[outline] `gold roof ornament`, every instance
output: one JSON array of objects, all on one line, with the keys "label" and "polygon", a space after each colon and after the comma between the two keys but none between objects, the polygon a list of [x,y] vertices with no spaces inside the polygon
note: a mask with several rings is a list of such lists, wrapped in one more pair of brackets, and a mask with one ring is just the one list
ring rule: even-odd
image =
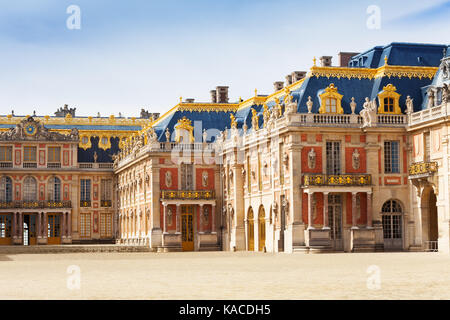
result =
[{"label": "gold roof ornament", "polygon": [[176,131],[176,142],[181,142],[183,141],[182,134],[181,134],[183,130],[187,131],[189,134],[189,139],[192,144],[195,141],[193,135],[193,130],[192,121],[187,118],[185,116],[179,120],[178,121],[176,127],[175,125]]},{"label": "gold roof ornament", "polygon": [[388,65],[388,59],[387,55],[385,55],[384,60],[384,65]]},{"label": "gold roof ornament", "polygon": [[230,114],[230,118],[231,122],[230,124],[230,128],[235,129],[233,128],[237,128],[237,123],[234,115],[232,114]]}]

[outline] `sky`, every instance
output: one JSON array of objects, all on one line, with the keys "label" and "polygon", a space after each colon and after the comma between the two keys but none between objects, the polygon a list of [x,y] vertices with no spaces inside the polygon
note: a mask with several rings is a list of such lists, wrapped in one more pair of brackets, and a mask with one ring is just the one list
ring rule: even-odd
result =
[{"label": "sky", "polygon": [[[141,108],[154,112],[164,113],[178,103],[180,97],[193,98],[200,102],[210,101],[210,90],[222,85],[230,86],[230,102],[252,97],[256,88],[259,94],[273,93],[273,82],[285,80],[285,76],[293,71],[310,70],[314,56],[332,55],[336,64],[339,51],[361,52],[378,45],[401,42],[450,44],[450,0],[409,1],[401,0],[360,1],[228,0],[224,1],[202,0],[158,0],[69,0],[0,0],[0,114],[28,115],[35,111],[39,115],[53,115],[56,109],[66,104],[76,108],[79,116],[121,114],[128,117],[139,116]],[[80,10],[80,29],[67,28],[67,20],[72,21],[72,12],[67,13],[67,8],[75,4]],[[373,12],[367,9],[374,5],[379,8],[380,20],[379,28],[368,27],[367,20],[372,21]]]}]

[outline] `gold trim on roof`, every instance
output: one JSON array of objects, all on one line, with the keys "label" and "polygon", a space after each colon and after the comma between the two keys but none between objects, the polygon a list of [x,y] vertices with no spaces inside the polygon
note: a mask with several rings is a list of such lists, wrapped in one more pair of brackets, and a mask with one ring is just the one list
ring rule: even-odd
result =
[{"label": "gold trim on roof", "polygon": [[[68,116],[64,117],[51,117],[47,115],[42,117],[33,116],[33,118],[45,125],[89,125],[93,126],[98,125],[105,125],[128,126],[140,126],[142,127],[148,124],[151,121],[148,119],[138,119],[134,117],[130,118],[115,118],[113,115],[107,118],[85,117],[80,117],[80,118]],[[0,117],[0,124],[16,124],[30,116],[25,117],[8,115],[6,116]]]}]

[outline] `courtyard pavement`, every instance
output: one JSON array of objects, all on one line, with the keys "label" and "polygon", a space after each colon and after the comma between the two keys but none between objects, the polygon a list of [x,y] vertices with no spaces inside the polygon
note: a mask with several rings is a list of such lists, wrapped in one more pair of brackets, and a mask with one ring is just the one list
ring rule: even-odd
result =
[{"label": "courtyard pavement", "polygon": [[348,254],[271,254],[240,252],[199,252],[193,253],[93,253],[0,255],[0,299],[252,299],[438,299],[450,299],[450,255],[435,253],[370,253]]}]

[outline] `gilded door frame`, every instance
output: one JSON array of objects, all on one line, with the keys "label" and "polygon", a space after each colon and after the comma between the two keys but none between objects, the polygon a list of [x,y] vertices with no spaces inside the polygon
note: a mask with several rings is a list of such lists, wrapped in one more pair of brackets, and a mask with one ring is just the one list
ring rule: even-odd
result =
[{"label": "gilded door frame", "polygon": [[[181,222],[182,244],[182,251],[194,251],[195,248],[194,243],[195,238],[194,225],[194,211],[195,205],[181,205]],[[188,225],[189,219],[191,224],[190,231]],[[188,236],[189,230],[191,237]]]},{"label": "gilded door frame", "polygon": [[264,251],[264,248],[266,244],[266,232],[265,215],[265,211],[263,206],[261,205],[259,210],[258,219],[258,237],[259,239],[258,244],[259,246],[258,251]]},{"label": "gilded door frame", "polygon": [[254,231],[254,218],[253,209],[250,207],[247,218],[248,222],[247,242],[248,244],[248,251],[254,251],[255,246]]}]

